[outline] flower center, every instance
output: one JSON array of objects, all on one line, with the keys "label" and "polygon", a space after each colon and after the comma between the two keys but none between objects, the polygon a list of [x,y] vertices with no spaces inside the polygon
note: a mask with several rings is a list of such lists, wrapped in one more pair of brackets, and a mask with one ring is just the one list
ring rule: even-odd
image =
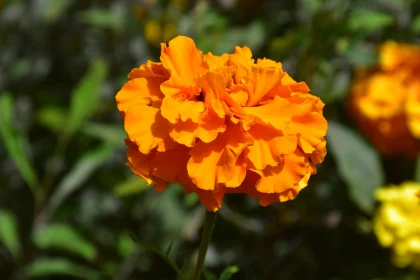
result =
[{"label": "flower center", "polygon": [[204,97],[205,95],[203,90],[201,89],[199,93],[196,97],[197,102],[198,101],[200,101],[204,102]]}]

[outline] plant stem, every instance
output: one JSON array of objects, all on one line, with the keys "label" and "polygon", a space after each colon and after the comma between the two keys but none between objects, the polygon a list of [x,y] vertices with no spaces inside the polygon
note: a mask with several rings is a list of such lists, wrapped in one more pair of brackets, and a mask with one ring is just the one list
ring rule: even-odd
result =
[{"label": "plant stem", "polygon": [[204,223],[204,227],[202,231],[201,241],[197,260],[194,275],[194,280],[199,280],[207,251],[211,238],[215,225],[217,217],[217,212],[212,212],[206,211],[205,221]]}]

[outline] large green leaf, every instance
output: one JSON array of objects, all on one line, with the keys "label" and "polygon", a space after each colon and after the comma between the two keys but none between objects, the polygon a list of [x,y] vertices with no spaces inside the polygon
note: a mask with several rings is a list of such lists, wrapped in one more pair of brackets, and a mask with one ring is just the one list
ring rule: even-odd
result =
[{"label": "large green leaf", "polygon": [[107,65],[105,61],[101,60],[95,60],[90,66],[87,72],[78,84],[72,93],[69,117],[67,129],[67,133],[71,134],[75,133],[82,125],[93,113],[100,99],[100,90],[107,74]]},{"label": "large green leaf", "polygon": [[327,135],[327,140],[328,146],[334,157],[338,166],[338,171],[343,180],[348,184],[350,197],[364,211],[371,213],[374,208],[375,201],[374,196],[374,190],[384,184],[384,176],[379,156],[376,151],[361,138],[358,134],[338,123],[334,122],[329,122],[329,127]]},{"label": "large green leaf", "polygon": [[14,215],[8,211],[4,210],[0,210],[0,242],[9,250],[12,255],[16,258],[19,253],[20,249],[20,245],[18,237],[18,232],[16,220]]},{"label": "large green leaf", "polygon": [[25,271],[27,277],[45,277],[50,277],[48,279],[53,279],[51,277],[60,275],[61,276],[69,276],[76,277],[80,279],[91,280],[96,280],[101,279],[100,274],[94,270],[90,268],[80,265],[74,263],[69,260],[61,258],[43,258],[41,259],[37,259],[26,268]]},{"label": "large green leaf", "polygon": [[33,237],[33,241],[36,246],[41,249],[58,249],[69,252],[82,257],[90,261],[96,260],[97,253],[95,248],[89,241],[85,239],[73,228],[69,225],[65,224],[51,224],[35,231]]},{"label": "large green leaf", "polygon": [[94,171],[108,160],[112,156],[114,149],[111,145],[104,145],[82,156],[82,158],[74,165],[72,169],[63,179],[58,185],[56,190],[51,197],[47,206],[46,211],[47,216],[50,216],[61,204],[66,198],[80,187],[89,177]]},{"label": "large green leaf", "polygon": [[27,142],[23,134],[16,131],[13,126],[12,115],[14,104],[12,97],[8,93],[3,93],[0,98],[0,134],[2,138],[4,143],[4,147],[13,161],[22,176],[26,182],[31,188],[33,192],[38,183],[38,179],[34,170],[24,149],[24,147]]},{"label": "large green leaf", "polygon": [[393,17],[387,13],[375,11],[363,10],[358,10],[351,14],[349,20],[349,26],[350,30],[356,31],[360,31],[368,33],[377,31],[382,29],[392,24],[393,22]]}]

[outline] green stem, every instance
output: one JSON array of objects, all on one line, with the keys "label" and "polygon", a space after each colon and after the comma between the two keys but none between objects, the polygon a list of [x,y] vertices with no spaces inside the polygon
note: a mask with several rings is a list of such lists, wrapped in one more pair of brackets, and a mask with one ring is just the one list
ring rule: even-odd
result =
[{"label": "green stem", "polygon": [[[41,212],[46,202],[54,180],[57,173],[55,170],[48,170],[44,175],[43,179],[40,184],[36,198],[37,205],[36,210],[36,216]],[[69,137],[66,135],[62,135],[64,136],[60,137],[53,153],[49,160],[49,165],[55,160],[61,159],[65,152],[67,146],[69,142]]]},{"label": "green stem", "polygon": [[216,222],[217,216],[217,212],[212,212],[206,211],[204,226],[202,233],[200,246],[194,274],[194,280],[199,280],[207,251],[211,238]]}]

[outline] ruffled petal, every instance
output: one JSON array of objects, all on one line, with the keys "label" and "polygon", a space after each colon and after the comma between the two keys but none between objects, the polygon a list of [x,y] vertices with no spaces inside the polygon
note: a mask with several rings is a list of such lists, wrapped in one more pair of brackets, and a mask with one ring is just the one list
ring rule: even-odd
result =
[{"label": "ruffled petal", "polygon": [[146,105],[152,105],[153,102],[161,99],[164,97],[160,90],[160,85],[164,80],[160,78],[152,78],[148,77],[146,78],[137,78],[129,81],[125,83],[121,90],[117,93],[116,98],[118,109],[122,112],[126,112],[132,106],[135,110],[137,106]]},{"label": "ruffled petal", "polygon": [[254,61],[252,58],[252,54],[251,50],[247,47],[246,46],[241,48],[241,47],[236,46],[235,49],[234,53],[229,56],[229,64],[237,68],[234,77],[235,82],[237,83],[241,83],[241,80],[246,78],[247,77],[252,65],[253,65]]},{"label": "ruffled petal", "polygon": [[154,184],[155,191],[160,192],[168,187],[167,183],[163,180],[154,176],[154,175],[150,173],[151,167],[150,163],[152,158],[153,158],[153,154],[146,155],[140,152],[138,146],[133,142],[126,138],[126,144],[128,148],[127,151],[127,158],[129,166],[136,175],[144,179],[149,185]]},{"label": "ruffled petal", "polygon": [[163,152],[158,152],[154,153],[153,157],[150,164],[151,174],[161,179],[166,182],[171,182],[173,183],[178,181],[178,177],[182,175],[181,174],[186,172],[186,165],[189,159],[189,148],[182,145],[176,145],[176,146]]},{"label": "ruffled petal", "polygon": [[260,180],[256,186],[256,188],[259,192],[266,193],[282,193],[292,188],[300,182],[308,172],[308,166],[306,158],[304,154],[298,150],[293,153],[289,155],[284,156],[282,163],[277,166],[267,166],[263,171],[253,170],[261,176]]},{"label": "ruffled petal", "polygon": [[261,170],[268,166],[276,166],[281,163],[283,159],[282,156],[289,154],[295,151],[297,146],[297,139],[296,135],[286,135],[281,131],[276,130],[272,127],[259,124],[254,124],[247,132],[253,139],[253,145],[249,147],[248,159],[250,160],[256,169]]},{"label": "ruffled petal", "polygon": [[242,107],[247,103],[249,96],[249,87],[242,85],[234,85],[236,86],[232,86],[229,90],[229,95],[235,103]]},{"label": "ruffled petal", "polygon": [[226,66],[229,60],[229,55],[225,53],[220,56],[215,55],[210,52],[204,56],[204,60],[206,63],[209,70],[215,70]]},{"label": "ruffled petal", "polygon": [[187,37],[179,36],[169,42],[169,48],[165,44],[161,44],[162,51],[160,57],[164,67],[169,70],[171,76],[169,80],[162,84],[162,92],[167,96],[173,96],[187,89],[189,94],[195,94],[195,79],[206,70],[202,52],[196,48],[194,41]]},{"label": "ruffled petal", "polygon": [[171,97],[167,96],[163,100],[161,108],[162,116],[171,123],[175,124],[179,121],[186,122],[188,119],[195,123],[199,123],[203,114],[206,109],[205,103],[201,102],[186,100],[176,100]]},{"label": "ruffled petal", "polygon": [[299,109],[293,117],[289,127],[291,131],[301,136],[298,143],[305,153],[312,153],[315,149],[317,145],[323,141],[326,134],[327,128],[327,122],[325,118],[318,112],[311,112],[311,108],[313,107],[314,101],[310,99],[306,99],[304,103],[300,104]]},{"label": "ruffled petal", "polygon": [[257,67],[253,66],[250,76],[250,81],[253,85],[253,89],[250,93],[249,99],[247,101],[246,106],[251,107],[258,103],[269,91],[273,89],[274,86],[280,83],[285,74],[281,69],[276,68],[272,67],[268,68]]},{"label": "ruffled petal", "polygon": [[326,146],[326,141],[324,140],[317,145],[316,150],[312,153],[310,155],[311,162],[314,164],[318,164],[324,161],[324,159],[327,153]]},{"label": "ruffled petal", "polygon": [[197,84],[202,90],[205,96],[204,101],[208,108],[212,108],[217,115],[221,118],[225,118],[225,112],[223,108],[222,103],[223,97],[226,91],[227,77],[221,74],[214,72],[209,71],[198,80]]},{"label": "ruffled petal", "polygon": [[145,77],[156,77],[163,78],[165,81],[169,76],[169,72],[168,70],[164,68],[162,63],[156,63],[149,60],[148,59],[147,64],[142,65],[138,68],[134,68],[128,75],[128,79],[133,79]]},{"label": "ruffled petal", "polygon": [[270,59],[264,58],[262,59],[257,59],[256,65],[260,67],[274,67],[279,69],[280,71],[282,68],[282,63],[278,62],[275,61]]},{"label": "ruffled petal", "polygon": [[[237,163],[241,155],[245,148],[252,144],[252,138],[245,134],[240,125],[236,124],[229,124],[226,132],[220,135],[211,143],[198,142],[191,150],[191,157],[187,166],[188,174],[194,184],[199,188],[205,190],[212,190],[220,183],[226,183],[232,180],[236,174],[241,173],[236,170],[239,169],[245,169],[244,165],[240,163]],[[240,185],[239,183],[236,187]]]},{"label": "ruffled petal", "polygon": [[185,145],[189,147],[193,147],[197,141],[197,138],[205,143],[209,143],[213,141],[219,134],[225,131],[226,127],[224,118],[218,118],[217,115],[212,117],[210,115],[210,112],[201,119],[200,123],[195,123],[190,120],[188,120],[185,122],[180,121],[175,124],[171,126],[171,130],[169,133],[170,137],[175,141],[181,144]]},{"label": "ruffled petal", "polygon": [[125,119],[125,128],[130,140],[136,143],[143,154],[148,154],[153,149],[157,147],[157,151],[164,151],[174,146],[175,142],[170,138],[169,133],[170,129],[169,122],[160,115],[160,110],[152,106],[138,105],[135,109],[131,109],[126,112]]},{"label": "ruffled petal", "polygon": [[196,192],[198,196],[201,203],[205,206],[208,211],[215,212],[219,209],[220,209],[222,205],[222,201],[225,194],[225,192],[223,191],[212,191],[197,189]]},{"label": "ruffled petal", "polygon": [[286,129],[291,121],[293,115],[295,115],[298,108],[296,105],[285,99],[276,97],[273,101],[267,104],[261,106],[255,107],[244,107],[243,109],[246,114],[253,116],[264,124],[271,125],[278,130],[282,131]]}]

